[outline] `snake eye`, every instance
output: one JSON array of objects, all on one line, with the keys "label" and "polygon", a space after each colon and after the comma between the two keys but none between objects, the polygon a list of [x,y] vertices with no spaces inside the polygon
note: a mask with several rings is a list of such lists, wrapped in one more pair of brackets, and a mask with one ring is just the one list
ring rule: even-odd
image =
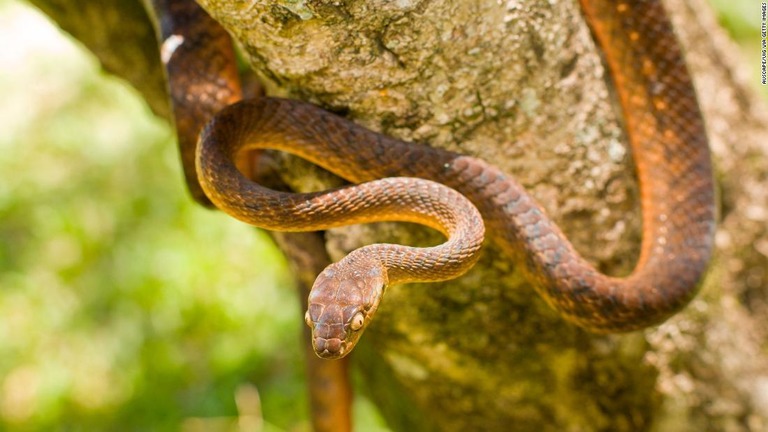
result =
[{"label": "snake eye", "polygon": [[362,312],[357,312],[353,317],[350,323],[350,326],[351,330],[355,331],[359,330],[363,327],[364,321],[364,316]]},{"label": "snake eye", "polygon": [[309,311],[307,310],[304,317],[305,321],[306,324],[311,328],[313,327],[313,323],[311,319]]}]

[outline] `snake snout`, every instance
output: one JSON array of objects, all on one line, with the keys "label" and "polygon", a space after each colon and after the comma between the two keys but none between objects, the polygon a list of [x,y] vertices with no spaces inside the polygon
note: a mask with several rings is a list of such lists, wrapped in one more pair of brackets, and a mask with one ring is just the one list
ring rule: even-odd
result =
[{"label": "snake snout", "polygon": [[[312,341],[314,350],[319,357],[329,359],[342,357],[348,353],[350,344],[347,341],[347,333],[343,322],[338,314],[338,308],[333,307],[323,308],[313,308],[311,304],[307,315],[308,323],[311,322],[312,336]],[[313,316],[312,312],[322,311],[322,313]]]},{"label": "snake snout", "polygon": [[327,339],[319,337],[315,337],[313,340],[313,346],[316,353],[319,357],[326,359],[342,358],[347,352],[347,343],[339,338],[331,338]]}]

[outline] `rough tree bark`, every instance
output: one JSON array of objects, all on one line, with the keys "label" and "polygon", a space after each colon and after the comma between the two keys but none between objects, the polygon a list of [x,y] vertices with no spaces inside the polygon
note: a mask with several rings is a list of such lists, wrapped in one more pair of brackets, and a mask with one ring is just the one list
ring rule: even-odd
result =
[{"label": "rough tree bark", "polygon": [[[744,67],[704,0],[666,1],[688,57],[705,115],[715,159],[721,203],[716,257],[700,295],[687,309],[658,328],[623,335],[605,336],[591,335],[563,321],[545,305],[490,242],[477,269],[451,283],[392,287],[354,358],[369,393],[395,430],[765,430],[768,426],[768,246],[767,109],[744,79]],[[633,169],[602,62],[574,0],[549,1],[515,0],[490,2],[405,0],[271,1],[200,0],[201,4],[240,41],[252,66],[272,94],[306,99],[342,113],[366,126],[403,139],[427,143],[491,160],[531,189],[582,252],[609,274],[622,274],[631,270],[639,243],[640,221]],[[326,247],[334,258],[373,240],[422,244],[440,240],[432,233],[408,225],[380,224],[327,232]],[[284,178],[297,190],[325,188],[332,180],[307,165],[286,156]],[[36,0],[37,5],[68,4],[66,0]],[[68,29],[83,40],[88,28]]]}]

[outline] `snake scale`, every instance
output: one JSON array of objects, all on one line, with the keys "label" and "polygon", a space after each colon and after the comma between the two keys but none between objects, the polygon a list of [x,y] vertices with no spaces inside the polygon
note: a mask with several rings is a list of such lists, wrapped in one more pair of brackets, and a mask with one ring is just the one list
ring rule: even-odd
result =
[{"label": "snake scale", "polygon": [[[313,345],[319,357],[340,358],[352,349],[373,316],[387,285],[409,281],[432,281],[453,278],[468,270],[476,262],[483,235],[483,222],[500,248],[519,264],[538,293],[566,319],[592,332],[625,332],[660,323],[686,305],[694,295],[711,255],[715,222],[714,188],[708,142],[692,83],[668,17],[660,1],[580,0],[581,9],[606,61],[620,103],[640,185],[643,231],[640,257],[632,274],[621,279],[604,275],[583,259],[537,201],[515,180],[484,160],[418,144],[403,142],[366,129],[306,102],[264,97],[235,103],[218,112],[204,129],[197,145],[197,174],[203,191],[216,207],[241,220],[266,229],[307,231],[357,223],[385,220],[418,222],[436,228],[448,236],[446,243],[429,249],[394,245],[370,245],[354,251],[319,275],[311,294],[306,319],[313,331]],[[344,188],[309,194],[294,194],[271,191],[244,177],[236,167],[236,160],[243,152],[265,148],[281,150],[299,155],[355,184]]]}]

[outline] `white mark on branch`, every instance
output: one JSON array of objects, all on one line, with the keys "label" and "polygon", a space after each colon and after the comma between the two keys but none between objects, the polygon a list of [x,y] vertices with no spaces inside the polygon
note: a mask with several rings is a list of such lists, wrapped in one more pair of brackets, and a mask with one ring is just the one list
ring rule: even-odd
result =
[{"label": "white mark on branch", "polygon": [[172,35],[167,38],[163,41],[161,48],[161,59],[164,64],[168,64],[176,49],[184,43],[184,37],[180,35]]}]

